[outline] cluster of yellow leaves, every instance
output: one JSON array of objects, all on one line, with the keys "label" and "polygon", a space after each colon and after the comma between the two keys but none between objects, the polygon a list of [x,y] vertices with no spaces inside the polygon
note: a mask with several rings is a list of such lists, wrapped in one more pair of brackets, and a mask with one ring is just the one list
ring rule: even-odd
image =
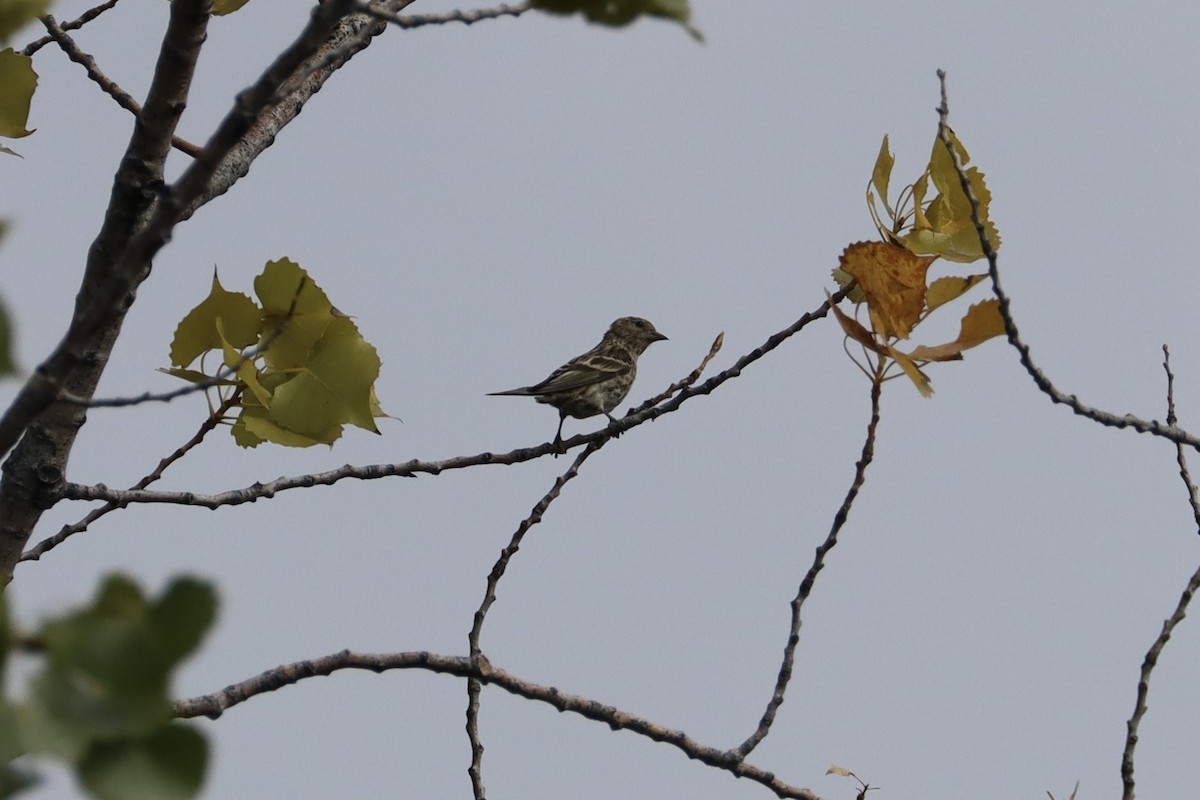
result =
[{"label": "cluster of yellow leaves", "polygon": [[[334,443],[347,423],[378,433],[373,419],[384,416],[373,390],[381,363],[375,348],[364,340],[352,320],[339,312],[300,266],[286,258],[269,262],[254,282],[259,304],[246,295],[223,289],[215,274],[209,296],[185,316],[178,326],[169,352],[173,367],[163,371],[194,383],[211,383],[226,369],[233,373],[217,382],[224,392],[238,392],[241,411],[231,430],[237,444],[251,448],[265,441],[297,447]],[[189,368],[211,350],[220,352],[220,363],[211,373]]]},{"label": "cluster of yellow leaves", "polygon": [[[965,264],[984,258],[982,244],[971,215],[971,206],[947,146],[936,138],[929,164],[918,180],[902,189],[894,206],[889,200],[889,186],[894,160],[885,135],[867,194],[869,209],[884,240],[851,244],[843,253],[833,276],[856,304],[866,303],[869,327],[836,307],[832,308],[845,333],[869,351],[898,364],[924,397],[932,395],[931,383],[920,367],[930,362],[962,359],[962,352],[1005,331],[997,300],[986,300],[970,307],[963,319],[957,339],[937,346],[919,346],[905,353],[896,343],[910,338],[914,328],[938,308],[954,300],[985,279],[987,274],[941,277],[929,283],[927,276],[930,266],[939,258]],[[989,217],[990,196],[982,172],[972,166],[965,170],[991,245],[998,249],[1000,237]],[[969,155],[952,131],[949,137],[962,164],[967,164]],[[938,194],[926,201],[931,184]]]}]

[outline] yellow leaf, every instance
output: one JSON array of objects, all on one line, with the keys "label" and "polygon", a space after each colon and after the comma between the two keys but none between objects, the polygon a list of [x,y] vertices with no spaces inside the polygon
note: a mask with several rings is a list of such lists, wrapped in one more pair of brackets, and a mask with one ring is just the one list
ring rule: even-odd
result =
[{"label": "yellow leaf", "polygon": [[910,355],[914,359],[924,361],[943,361],[961,358],[962,351],[972,348],[993,337],[1005,335],[1006,331],[1003,318],[999,310],[999,300],[994,298],[971,306],[962,320],[958,337],[952,342],[931,347],[921,346],[914,349]]},{"label": "yellow leaf", "polygon": [[926,297],[927,310],[931,311],[944,304],[956,299],[974,286],[988,278],[988,274],[978,274],[964,277],[949,276],[937,279],[929,285]]},{"label": "yellow leaf", "polygon": [[839,324],[847,335],[874,352],[882,352],[871,334],[861,323],[845,314],[836,304],[832,304],[831,296],[826,291],[827,297],[831,302],[831,309]]},{"label": "yellow leaf", "polygon": [[243,7],[250,0],[214,0],[213,5],[212,12],[214,16],[220,16],[227,15],[236,11]]},{"label": "yellow leaf", "polygon": [[902,352],[893,348],[888,348],[888,353],[904,371],[916,387],[922,397],[932,397],[933,391],[929,379],[916,365],[910,357]]},{"label": "yellow leaf", "polygon": [[884,242],[860,242],[849,246],[843,253],[840,260],[840,268],[855,278],[864,293],[878,333],[887,338],[908,338],[912,328],[919,320],[925,306],[925,278],[928,267],[937,257],[918,256],[899,246]]},{"label": "yellow leaf", "polygon": [[854,777],[854,773],[847,769],[839,766],[831,764],[827,770],[826,774],[833,774],[845,777]]},{"label": "yellow leaf", "polygon": [[885,134],[873,169],[872,178],[872,185],[878,194],[880,199],[888,213],[894,217],[894,213],[888,197],[890,178],[895,160],[890,150],[888,136]]}]

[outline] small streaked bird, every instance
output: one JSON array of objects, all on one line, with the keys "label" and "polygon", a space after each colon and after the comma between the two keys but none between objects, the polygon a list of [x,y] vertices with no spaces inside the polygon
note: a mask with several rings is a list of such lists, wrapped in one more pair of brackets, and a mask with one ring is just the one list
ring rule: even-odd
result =
[{"label": "small streaked bird", "polygon": [[636,377],[637,359],[651,343],[668,339],[647,320],[637,317],[623,317],[613,322],[597,346],[561,366],[540,383],[506,391],[490,393],[491,396],[528,396],[559,409],[560,419],[554,445],[561,445],[562,426],[566,417],[585,418],[603,413],[615,424],[611,411],[626,397]]}]

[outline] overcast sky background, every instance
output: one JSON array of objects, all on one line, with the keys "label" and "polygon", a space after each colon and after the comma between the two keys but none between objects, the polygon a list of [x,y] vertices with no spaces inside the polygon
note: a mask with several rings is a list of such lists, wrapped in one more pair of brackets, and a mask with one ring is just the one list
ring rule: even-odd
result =
[{"label": "overcast sky background", "polygon": [[[394,416],[378,437],[353,428],[335,448],[239,450],[223,429],[170,471],[157,487],[212,492],[343,465],[426,460],[539,444],[552,437],[557,416],[543,405],[484,393],[533,382],[594,343],[616,316],[644,315],[670,338],[642,356],[633,404],[693,370],[718,332],[727,334],[715,372],[819,304],[844,246],[876,236],[863,197],[882,135],[891,134],[899,188],[925,167],[936,129],[937,67],[948,70],[953,125],[991,186],[1004,281],[1032,354],[1062,389],[1113,412],[1165,418],[1161,344],[1172,345],[1181,425],[1200,430],[1196,260],[1199,5],[1192,3],[692,2],[703,46],[672,24],[649,21],[616,31],[543,15],[387,33],[331,80],[238,185],[177,230],[129,317],[99,395],[176,388],[160,373],[176,322],[207,293],[214,264],[227,288],[248,292],[266,260],[287,256],[302,264],[381,352],[380,400]],[[1200,543],[1168,442],[1102,428],[1049,404],[1000,340],[929,370],[937,394],[926,401],[904,380],[887,384],[875,464],[806,608],[794,680],[771,735],[749,760],[829,799],[854,796],[853,782],[824,774],[831,762],[853,769],[887,798],[1060,796],[1118,796],[1120,757],[1141,661],[1200,558]],[[585,465],[509,565],[482,639],[491,662],[523,677],[610,703],[723,748],[743,741],[768,702],[787,632],[789,602],[849,485],[868,418],[868,383],[843,352],[841,331],[828,319],[812,326],[716,392],[611,443]],[[129,571],[154,588],[181,571],[214,579],[222,597],[220,624],[175,687],[180,697],[211,692],[281,663],[342,650],[467,652],[466,635],[497,552],[570,460],[546,460],[411,479],[342,483],[214,512],[173,506],[131,507],[16,572],[19,617],[31,621],[88,600],[103,573]],[[464,683],[448,677],[398,671],[310,680],[203,721],[216,755],[204,797],[470,797]],[[41,80],[20,158],[0,161],[10,233],[1,250],[0,292],[15,313],[22,363],[34,365],[61,335],[133,121],[51,45],[34,58]],[[666,746],[487,688],[483,695],[484,778],[490,798],[767,798],[766,789],[693,762]],[[203,143],[234,97],[302,27],[310,6],[290,0],[259,0],[213,23],[179,135]],[[1200,633],[1189,618],[1169,643],[1155,676],[1136,761],[1139,795],[1171,798],[1200,783],[1196,735]],[[70,480],[126,487],[193,434],[206,409],[195,395],[167,406],[92,411],[72,457]],[[168,4],[125,1],[75,36],[123,88],[144,97]],[[953,338],[966,302],[926,325],[924,344]],[[44,517],[38,540],[84,515],[85,505],[63,503]],[[71,20],[92,3],[59,1],[53,13]],[[62,775],[34,797],[73,792]],[[594,430],[600,422],[568,420],[566,434]],[[418,2],[411,13],[453,9],[447,2]]]}]

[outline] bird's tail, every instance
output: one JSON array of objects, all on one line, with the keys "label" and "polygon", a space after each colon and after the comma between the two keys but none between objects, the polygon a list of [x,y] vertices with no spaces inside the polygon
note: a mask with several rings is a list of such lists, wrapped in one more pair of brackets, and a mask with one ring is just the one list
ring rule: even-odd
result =
[{"label": "bird's tail", "polygon": [[532,391],[532,387],[523,387],[519,388],[491,393],[487,393],[487,396],[536,396],[536,392]]}]

